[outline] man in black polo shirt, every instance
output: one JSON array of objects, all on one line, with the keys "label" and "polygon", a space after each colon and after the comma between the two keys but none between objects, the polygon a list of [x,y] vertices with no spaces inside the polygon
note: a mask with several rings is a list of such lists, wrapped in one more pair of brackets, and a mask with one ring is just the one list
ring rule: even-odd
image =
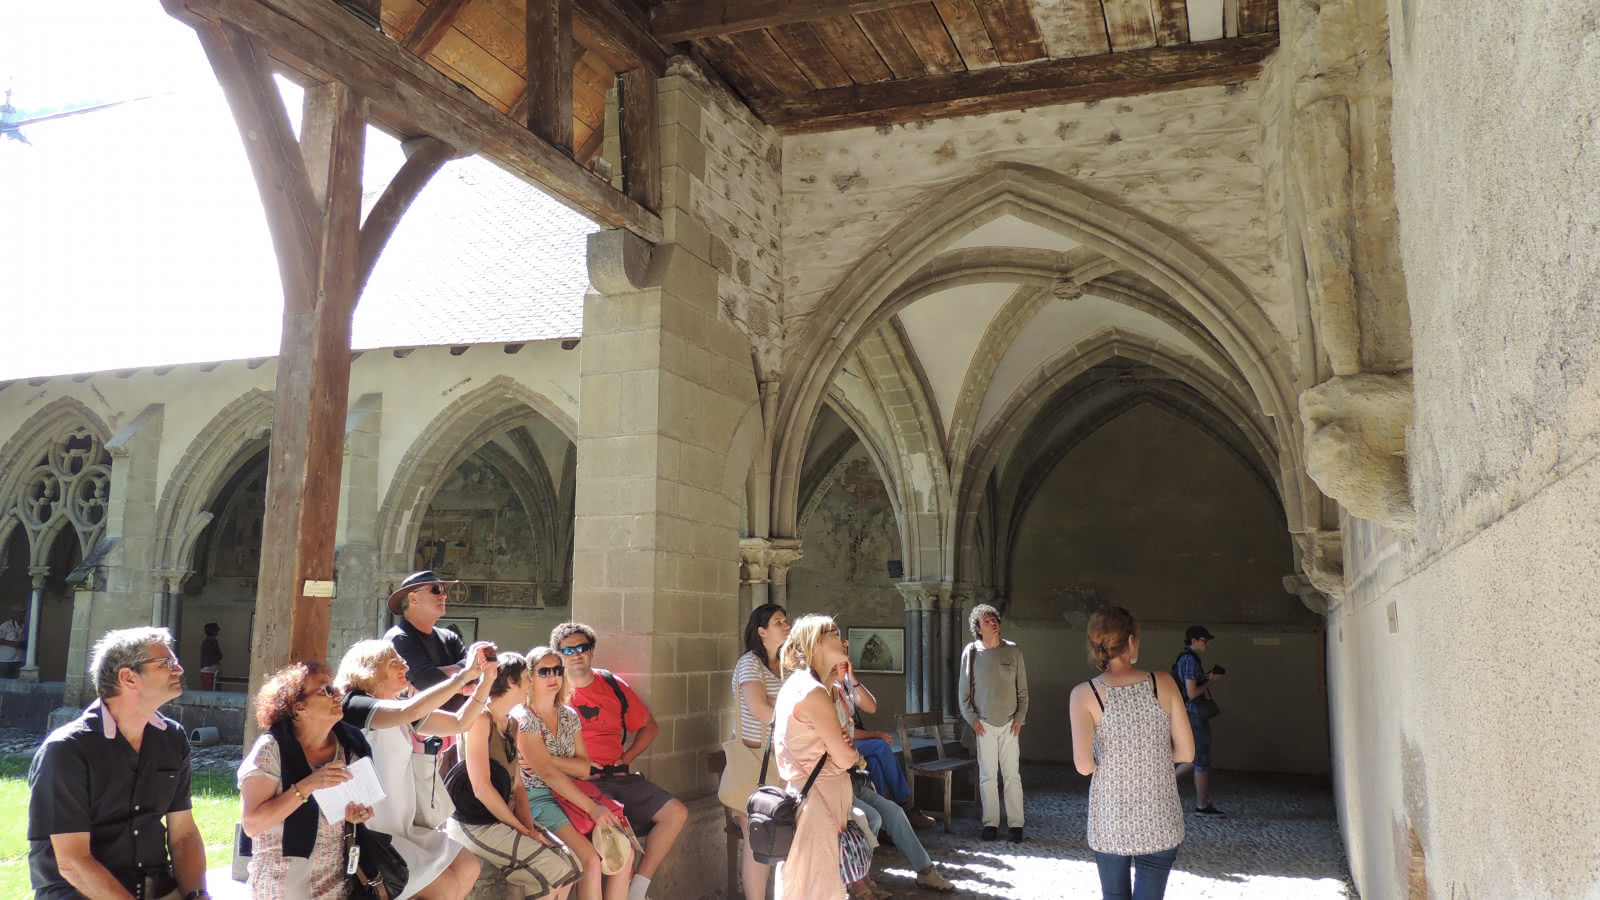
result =
[{"label": "man in black polo shirt", "polygon": [[[453,676],[467,667],[468,652],[460,636],[448,629],[435,629],[435,624],[445,615],[449,589],[460,581],[443,581],[434,572],[425,570],[409,575],[389,598],[387,604],[390,614],[402,617],[384,636],[408,664],[407,679],[419,692]],[[454,713],[464,701],[465,696],[456,696],[440,708]]]},{"label": "man in black polo shirt", "polygon": [[110,631],[95,645],[90,671],[99,697],[76,719],[51,733],[35,754],[29,772],[30,798],[28,827],[30,875],[36,898],[143,898],[153,900],[210,900],[205,888],[205,847],[190,810],[190,747],[182,725],[157,713],[158,707],[182,694],[182,671],[166,629],[147,627]]}]

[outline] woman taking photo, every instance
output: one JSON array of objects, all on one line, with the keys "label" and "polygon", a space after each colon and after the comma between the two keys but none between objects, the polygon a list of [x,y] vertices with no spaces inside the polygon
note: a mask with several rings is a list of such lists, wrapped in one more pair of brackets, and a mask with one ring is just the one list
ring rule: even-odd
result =
[{"label": "woman taking photo", "polygon": [[[295,663],[270,676],[256,698],[256,719],[264,731],[243,759],[238,771],[243,831],[254,842],[248,867],[251,898],[264,900],[343,900],[348,890],[343,823],[328,821],[312,798],[312,792],[350,780],[345,765],[371,753],[361,731],[342,722],[341,696],[325,666],[314,662]],[[372,809],[351,802],[345,810],[345,821],[365,824],[372,816]]]},{"label": "woman taking photo", "polygon": [[852,790],[848,772],[860,758],[840,724],[833,698],[822,679],[848,657],[837,627],[827,615],[806,615],[796,622],[780,653],[786,677],[775,704],[774,758],[788,789],[799,794],[821,762],[820,773],[800,806],[795,836],[786,860],[777,865],[776,881],[778,900],[843,900],[847,893],[840,865],[840,835],[850,821]]},{"label": "woman taking photo", "polygon": [[1173,766],[1193,759],[1194,743],[1187,715],[1176,684],[1168,673],[1150,673],[1134,668],[1139,656],[1140,628],[1130,612],[1120,607],[1108,607],[1092,615],[1087,630],[1090,659],[1103,674],[1074,688],[1069,701],[1075,768],[1091,778],[1088,814],[1088,845],[1095,853],[1104,900],[1159,900],[1164,894],[1167,879],[1185,832]]},{"label": "woman taking photo", "polygon": [[590,765],[577,712],[566,704],[570,691],[561,657],[551,647],[543,646],[532,649],[528,656],[532,672],[528,705],[516,707],[511,714],[519,729],[516,743],[524,764],[522,775],[533,821],[550,829],[579,857],[583,876],[576,889],[581,900],[626,900],[632,875],[631,849],[620,871],[608,876],[603,874],[601,859],[592,842],[574,825],[556,798],[557,794],[589,817],[591,830],[600,826],[623,827],[612,811],[576,785],[574,779],[589,775]]},{"label": "woman taking photo", "polygon": [[[483,712],[496,667],[484,657],[493,645],[477,643],[469,650],[464,670],[415,695],[406,677],[408,666],[389,641],[369,638],[353,645],[342,660],[335,683],[344,693],[344,722],[362,729],[372,748],[373,765],[387,795],[376,804],[368,827],[389,835],[408,868],[408,881],[403,892],[390,900],[463,900],[476,882],[480,868],[477,858],[436,829],[416,825],[419,798],[410,771],[418,736],[457,734],[469,727]],[[477,684],[468,701],[452,714],[438,708],[476,679]],[[435,789],[442,795],[446,791],[441,778]]]},{"label": "woman taking photo", "polygon": [[509,713],[527,698],[527,660],[518,653],[499,652],[497,671],[489,689],[487,709],[464,734],[459,761],[446,781],[456,811],[446,824],[446,834],[489,864],[501,869],[507,882],[531,897],[565,898],[581,873],[581,865],[570,849],[548,830],[532,821],[526,791],[518,772],[517,726]]},{"label": "woman taking photo", "polygon": [[764,900],[770,866],[754,859],[750,846],[745,808],[747,798],[757,789],[763,756],[769,754],[768,733],[782,681],[778,653],[791,631],[786,611],[781,605],[768,603],[757,607],[748,618],[743,635],[746,652],[739,657],[733,670],[732,685],[739,712],[735,738],[723,744],[726,760],[718,798],[732,810],[744,833],[741,875],[745,900]]}]

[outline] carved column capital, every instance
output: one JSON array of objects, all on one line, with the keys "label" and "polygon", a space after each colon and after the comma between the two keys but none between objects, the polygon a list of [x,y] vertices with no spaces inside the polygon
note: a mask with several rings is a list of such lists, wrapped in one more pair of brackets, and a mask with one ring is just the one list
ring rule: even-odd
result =
[{"label": "carved column capital", "polygon": [[769,578],[774,584],[786,584],[788,571],[791,565],[803,557],[803,552],[800,539],[791,538],[774,538],[771,542],[772,546],[768,554]]},{"label": "carved column capital", "polygon": [[1284,588],[1288,593],[1298,597],[1306,608],[1319,615],[1326,616],[1332,606],[1329,597],[1316,587],[1306,575],[1302,574],[1283,576],[1282,583]]},{"label": "carved column capital", "polygon": [[1344,582],[1342,532],[1337,530],[1310,530],[1293,535],[1300,567],[1310,585],[1336,601],[1342,600],[1344,596]]},{"label": "carved column capital", "polygon": [[1416,527],[1416,513],[1409,493],[1405,432],[1412,419],[1413,400],[1411,375],[1362,374],[1332,378],[1302,393],[1300,403],[1307,473],[1324,493],[1344,506],[1351,514],[1403,533],[1411,533]]},{"label": "carved column capital", "polygon": [[747,584],[768,582],[771,551],[771,542],[769,538],[754,537],[740,539],[741,582]]},{"label": "carved column capital", "polygon": [[29,566],[27,570],[31,580],[31,585],[34,590],[42,589],[51,569],[47,566]]},{"label": "carved column capital", "polygon": [[939,610],[948,607],[952,586],[949,582],[900,582],[895,585],[901,594],[907,610]]}]

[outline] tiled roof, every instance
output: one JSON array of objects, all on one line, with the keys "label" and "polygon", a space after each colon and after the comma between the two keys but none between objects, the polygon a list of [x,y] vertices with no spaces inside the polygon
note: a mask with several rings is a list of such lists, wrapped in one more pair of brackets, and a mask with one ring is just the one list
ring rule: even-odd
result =
[{"label": "tiled roof", "polygon": [[521,342],[574,338],[581,335],[583,298],[588,285],[585,251],[586,236],[595,227],[580,215],[479,157],[449,162],[424,189],[400,223],[377,265],[355,315],[353,345],[358,349],[407,346]]}]

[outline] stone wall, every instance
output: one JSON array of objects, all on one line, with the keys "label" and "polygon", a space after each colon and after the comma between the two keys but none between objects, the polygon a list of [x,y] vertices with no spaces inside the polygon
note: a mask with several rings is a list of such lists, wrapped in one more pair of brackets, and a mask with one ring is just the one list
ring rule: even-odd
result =
[{"label": "stone wall", "polygon": [[[1589,800],[1600,787],[1600,722],[1594,715],[1594,685],[1600,682],[1600,617],[1587,589],[1600,579],[1595,510],[1600,504],[1600,240],[1600,142],[1593,108],[1600,81],[1594,4],[1572,0],[1515,6],[1494,17],[1467,0],[1396,2],[1389,3],[1394,84],[1393,143],[1401,245],[1415,345],[1415,418],[1409,432],[1410,489],[1417,505],[1417,537],[1408,539],[1351,521],[1344,537],[1348,596],[1330,618],[1328,636],[1341,813],[1353,874],[1365,897],[1400,896],[1409,875],[1424,873],[1430,896],[1579,898],[1600,892],[1600,810]],[[1407,831],[1418,835],[1424,872],[1414,873]]]}]

